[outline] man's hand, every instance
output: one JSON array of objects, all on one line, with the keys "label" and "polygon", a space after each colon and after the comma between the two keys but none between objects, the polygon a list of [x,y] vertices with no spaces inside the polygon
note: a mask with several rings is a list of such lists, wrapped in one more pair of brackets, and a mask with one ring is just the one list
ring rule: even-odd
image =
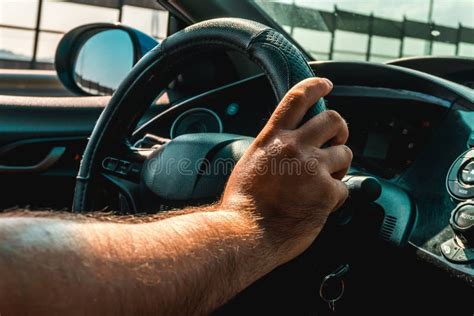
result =
[{"label": "man's hand", "polygon": [[275,111],[268,123],[233,171],[220,203],[211,206],[182,210],[164,218],[150,216],[134,219],[99,219],[71,214],[39,216],[32,213],[8,213],[0,215],[0,315],[41,314],[147,314],[172,315],[208,314],[261,277],[304,251],[316,237],[331,212],[341,205],[347,196],[347,190],[340,180],[348,169],[352,156],[350,150],[344,146],[348,136],[347,126],[338,114],[332,111],[326,111],[300,126],[302,118],[311,105],[330,91],[333,85],[325,79],[307,79],[291,89]]},{"label": "man's hand", "polygon": [[281,102],[264,128],[236,166],[227,185],[221,202],[224,208],[245,209],[250,210],[261,218],[260,223],[276,245],[282,248],[283,261],[289,260],[304,251],[313,241],[322,228],[329,214],[343,204],[348,195],[348,190],[341,180],[349,168],[352,158],[352,152],[345,144],[348,137],[348,129],[346,123],[337,112],[329,110],[318,115],[301,125],[304,115],[317,100],[329,93],[333,85],[328,79],[312,78],[301,82],[291,89]]}]

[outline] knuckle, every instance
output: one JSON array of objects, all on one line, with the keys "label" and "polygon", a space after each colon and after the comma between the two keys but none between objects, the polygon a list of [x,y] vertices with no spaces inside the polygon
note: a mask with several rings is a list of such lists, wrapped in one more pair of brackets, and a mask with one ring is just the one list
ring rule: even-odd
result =
[{"label": "knuckle", "polygon": [[353,153],[351,149],[346,145],[342,145],[342,148],[345,153],[349,158],[350,161],[352,161],[353,157]]},{"label": "knuckle", "polygon": [[346,122],[339,113],[335,111],[329,110],[327,114],[330,122],[338,131],[337,139],[337,143],[342,144],[346,142],[349,136],[349,130]]},{"label": "knuckle", "polygon": [[275,126],[270,122],[271,123],[268,123],[266,127],[261,131],[252,144],[255,147],[264,147],[269,143],[272,141],[275,136],[276,133],[278,132]]},{"label": "knuckle", "polygon": [[327,162],[329,159],[329,157],[325,150],[318,148],[314,148],[311,152],[309,156],[309,159],[313,159],[318,160],[321,164],[321,168],[327,169]]},{"label": "knuckle", "polygon": [[305,100],[307,96],[306,92],[302,89],[298,88],[299,89],[294,89],[289,92],[288,93],[287,98],[289,103],[297,102],[301,102]]},{"label": "knuckle", "polygon": [[291,139],[290,140],[286,140],[283,144],[282,148],[282,152],[283,156],[290,157],[294,157],[299,155],[299,147],[296,141],[295,141]]},{"label": "knuckle", "polygon": [[289,131],[280,135],[281,145],[282,143],[281,150],[282,156],[287,157],[298,157],[300,154],[301,149],[300,144],[298,140],[297,134],[293,133],[293,131]]},{"label": "knuckle", "polygon": [[284,132],[280,131],[277,135],[274,135],[259,143],[260,147],[264,147],[266,152],[271,156],[288,157],[300,157],[300,148],[299,143],[296,137],[290,132]]},{"label": "knuckle", "polygon": [[315,158],[319,160],[326,160],[327,158],[325,154],[325,150],[317,147],[314,148],[313,147],[310,153],[310,157],[313,158]]},{"label": "knuckle", "polygon": [[328,82],[321,78],[314,78],[313,85],[319,90],[327,90],[329,87]]},{"label": "knuckle", "polygon": [[333,110],[328,110],[325,112],[328,119],[330,121],[334,124],[345,124],[345,122],[341,115],[337,112]]}]

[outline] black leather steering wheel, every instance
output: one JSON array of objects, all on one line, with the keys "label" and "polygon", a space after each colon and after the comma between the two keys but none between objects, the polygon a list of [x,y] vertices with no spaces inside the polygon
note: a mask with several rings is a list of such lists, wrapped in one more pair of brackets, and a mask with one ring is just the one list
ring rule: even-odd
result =
[{"label": "black leather steering wheel", "polygon": [[[188,197],[207,197],[204,193],[194,192],[199,176],[191,177],[183,183],[180,178],[160,175],[150,162],[178,155],[196,159],[208,155],[211,150],[218,149],[225,152],[227,144],[237,142],[239,146],[233,146],[228,154],[235,159],[240,158],[235,153],[235,147],[245,151],[251,139],[227,134],[194,134],[181,136],[173,140],[158,151],[145,158],[139,155],[132,147],[129,141],[130,136],[141,118],[152,102],[167,86],[183,65],[206,54],[221,50],[234,50],[246,56],[260,67],[269,80],[277,100],[280,101],[289,89],[298,82],[314,75],[302,53],[281,34],[267,26],[251,21],[232,18],[225,18],[206,21],[191,26],[169,37],[140,60],[120,85],[112,97],[96,124],[84,153],[77,178],[72,211],[83,212],[94,209],[94,187],[103,172],[103,161],[108,157],[117,157],[137,165],[142,169],[139,181],[148,193],[156,194],[163,198],[184,200]],[[307,114],[307,119],[325,110],[324,100],[320,99]],[[220,179],[214,188],[221,188],[225,180]]]}]

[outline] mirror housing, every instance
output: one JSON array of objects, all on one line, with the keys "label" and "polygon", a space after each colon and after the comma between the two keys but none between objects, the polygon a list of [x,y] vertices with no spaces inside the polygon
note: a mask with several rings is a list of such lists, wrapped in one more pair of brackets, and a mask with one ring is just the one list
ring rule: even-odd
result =
[{"label": "mirror housing", "polygon": [[[144,55],[158,44],[157,40],[135,29],[121,24],[103,23],[94,23],[80,26],[66,33],[60,41],[55,54],[55,67],[59,79],[66,88],[75,94],[84,96],[101,95],[111,95],[125,76],[131,69]],[[110,78],[107,83],[102,83],[104,78]],[[115,56],[111,60],[110,56]]]}]

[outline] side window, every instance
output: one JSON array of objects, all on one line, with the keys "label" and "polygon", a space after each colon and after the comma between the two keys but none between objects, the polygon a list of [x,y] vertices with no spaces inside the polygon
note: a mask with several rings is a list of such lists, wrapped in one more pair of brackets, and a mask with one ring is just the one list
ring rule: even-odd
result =
[{"label": "side window", "polygon": [[[91,23],[102,22],[114,23],[119,22],[137,29],[160,40],[167,36],[168,12],[154,1],[144,0],[103,1],[95,0],[72,0],[65,2],[54,0],[0,0],[0,68],[21,69],[54,69],[53,65],[56,48],[62,36],[71,29],[80,25]],[[120,1],[123,5],[119,6]]]}]

